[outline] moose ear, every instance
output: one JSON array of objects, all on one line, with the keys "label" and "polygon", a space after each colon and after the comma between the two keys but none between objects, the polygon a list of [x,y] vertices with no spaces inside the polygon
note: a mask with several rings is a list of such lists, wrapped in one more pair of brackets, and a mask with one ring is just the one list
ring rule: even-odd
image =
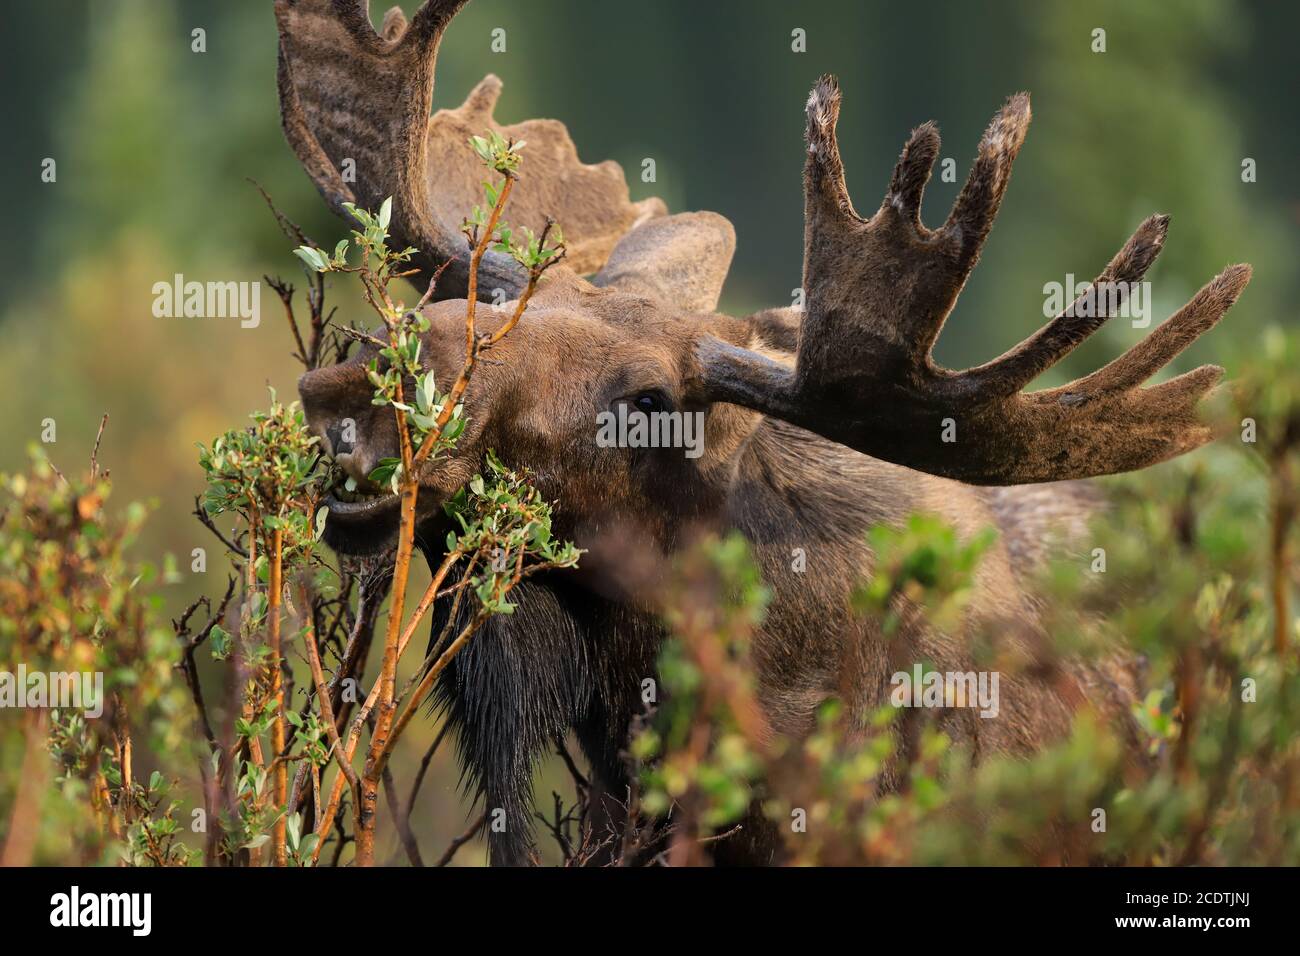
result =
[{"label": "moose ear", "polygon": [[735,230],[727,219],[713,212],[691,212],[648,219],[623,236],[613,249],[604,266],[591,280],[596,286],[648,297],[689,311],[715,312],[735,247]]}]

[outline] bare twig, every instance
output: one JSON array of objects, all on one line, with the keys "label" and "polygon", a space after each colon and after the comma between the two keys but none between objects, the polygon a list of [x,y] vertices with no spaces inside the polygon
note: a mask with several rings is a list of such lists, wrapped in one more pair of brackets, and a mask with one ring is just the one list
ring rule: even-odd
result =
[{"label": "bare twig", "polygon": [[195,506],[193,513],[200,523],[219,539],[224,546],[233,553],[242,558],[247,559],[249,555],[247,550],[224,535],[203,508],[200,497],[196,496],[194,500]]},{"label": "bare twig", "polygon": [[[97,479],[99,474],[98,455],[105,428],[109,418],[108,412],[102,416],[98,429],[92,452],[90,466],[90,481],[93,482]],[[108,472],[103,473],[108,477]]]},{"label": "bare twig", "polygon": [[405,814],[408,820],[414,809],[415,803],[429,766],[450,728],[450,723],[444,723],[423,757],[413,781],[406,805]]},{"label": "bare twig", "polygon": [[443,854],[433,866],[438,867],[446,867],[454,857],[457,851],[466,843],[473,839],[486,823],[487,819],[487,811],[485,810],[470,827],[459,836],[453,839]]}]

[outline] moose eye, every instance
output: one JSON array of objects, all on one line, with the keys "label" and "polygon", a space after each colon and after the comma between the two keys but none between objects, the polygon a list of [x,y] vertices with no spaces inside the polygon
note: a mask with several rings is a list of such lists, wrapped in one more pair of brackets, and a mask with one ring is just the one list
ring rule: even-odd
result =
[{"label": "moose eye", "polygon": [[633,398],[632,403],[637,410],[647,414],[663,411],[666,404],[662,396],[656,393],[642,393],[637,395]]},{"label": "moose eye", "polygon": [[611,402],[611,410],[620,415],[637,413],[648,416],[660,413],[668,413],[673,411],[675,407],[672,399],[661,390],[652,387],[641,391],[625,393]]},{"label": "moose eye", "polygon": [[646,414],[651,414],[659,412],[671,411],[673,406],[670,400],[660,391],[651,389],[646,391],[628,394],[618,399],[613,403],[614,407],[623,406],[629,410]]}]

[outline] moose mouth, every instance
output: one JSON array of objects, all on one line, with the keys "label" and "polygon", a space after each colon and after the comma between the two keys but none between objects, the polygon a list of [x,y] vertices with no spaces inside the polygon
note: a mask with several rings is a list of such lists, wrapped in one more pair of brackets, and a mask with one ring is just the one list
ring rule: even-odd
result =
[{"label": "moose mouth", "polygon": [[[352,489],[342,482],[330,490],[321,502],[329,510],[324,532],[324,542],[338,553],[357,557],[385,553],[395,546],[401,523],[401,499],[386,487],[367,481],[353,483]],[[416,518],[418,525],[439,513],[442,499],[428,488],[426,493],[420,495]]]},{"label": "moose mouth", "polygon": [[325,497],[324,504],[329,508],[329,521],[337,520],[350,524],[361,524],[391,516],[399,508],[399,498],[391,492],[368,483],[369,487],[360,486],[350,489],[344,484],[337,485]]},{"label": "moose mouth", "polygon": [[381,488],[349,489],[341,484],[332,489],[321,502],[329,509],[322,540],[338,554],[359,557],[386,553],[396,539],[400,525],[400,503],[398,497]]},{"label": "moose mouth", "polygon": [[329,509],[331,518],[336,516],[346,520],[365,519],[379,517],[396,508],[398,504],[398,497],[390,493],[370,495],[358,495],[354,493],[351,497],[344,497],[336,493],[330,493],[323,502]]}]

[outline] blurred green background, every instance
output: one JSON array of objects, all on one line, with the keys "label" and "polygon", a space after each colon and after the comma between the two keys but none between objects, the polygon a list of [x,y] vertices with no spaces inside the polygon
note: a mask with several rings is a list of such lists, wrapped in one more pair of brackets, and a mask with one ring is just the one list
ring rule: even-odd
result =
[{"label": "blurred green background", "polygon": [[[959,182],[931,182],[924,218],[937,226],[956,194],[984,125],[1010,92],[1029,90],[1036,117],[997,226],[938,348],[939,360],[958,367],[990,359],[1043,323],[1043,283],[1093,277],[1144,216],[1159,211],[1173,216],[1167,249],[1151,272],[1157,323],[1228,263],[1252,262],[1255,281],[1225,322],[1170,371],[1250,351],[1265,324],[1293,322],[1300,246],[1294,37],[1300,33],[1300,5],[1223,0],[1176,3],[900,3],[827,0],[815,3],[555,0],[545,3],[475,0],[450,27],[439,59],[435,106],[453,106],[489,70],[505,80],[498,120],[550,115],[566,122],[585,162],[614,158],[628,171],[634,199],[659,194],[673,211],[715,209],[736,224],[739,245],[722,308],[735,314],[788,303],[801,271],[803,102],[822,72],[838,73],[846,96],[839,130],[851,189],[861,210],[875,208],[907,131],[926,118],[938,121]],[[58,422],[51,458],[65,470],[84,466],[102,413],[112,415],[100,457],[115,475],[118,499],[155,498],[159,510],[140,556],[178,555],[184,579],[168,591],[175,609],[225,581],[216,543],[188,515],[200,481],[195,448],[266,404],[265,384],[291,396],[298,372],[277,298],[263,286],[260,327],[242,330],[237,320],[154,318],[152,285],[182,272],[188,280],[256,281],[265,273],[300,280],[295,261],[248,177],[265,184],[281,209],[327,246],[344,232],[309,184],[280,134],[275,87],[275,29],[269,1],[47,0],[4,4],[1,162],[8,227],[0,232],[0,471],[18,468],[46,417]],[[1077,374],[1120,352],[1145,333],[1118,319],[1074,355],[1062,371]],[[330,293],[343,318],[365,317],[352,288]],[[444,755],[429,789],[452,799],[455,780]],[[210,551],[209,573],[189,575],[189,552],[199,545]],[[439,814],[433,834],[442,838],[460,829],[462,814]],[[641,183],[639,172],[644,157],[656,161],[657,183]],[[491,52],[491,30],[506,28],[507,51]],[[191,52],[191,30],[206,30],[206,53]],[[45,158],[57,161],[57,181],[40,181]],[[1106,53],[1091,52],[1095,28],[1106,30]],[[1256,161],[1257,182],[1241,181],[1245,158]],[[790,49],[795,28],[806,31],[806,53]]]}]

